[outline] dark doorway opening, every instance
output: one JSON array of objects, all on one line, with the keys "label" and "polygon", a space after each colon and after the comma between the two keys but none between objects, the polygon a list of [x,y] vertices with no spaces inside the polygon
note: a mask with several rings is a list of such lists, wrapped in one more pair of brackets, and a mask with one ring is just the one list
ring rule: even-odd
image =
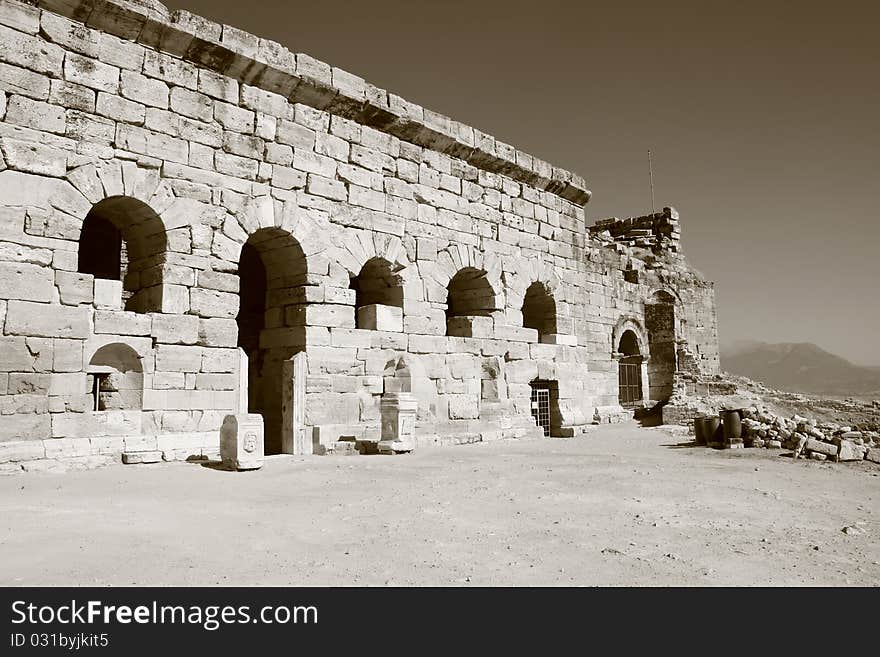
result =
[{"label": "dark doorway opening", "polygon": [[531,389],[531,413],[536,425],[542,428],[545,437],[558,435],[561,424],[561,416],[558,405],[558,381],[536,379],[530,383]]},{"label": "dark doorway opening", "polygon": [[633,331],[627,330],[622,335],[619,344],[618,350],[621,355],[618,363],[619,375],[619,403],[623,406],[636,406],[643,400],[642,385],[642,366],[643,358],[640,352],[637,339]]}]

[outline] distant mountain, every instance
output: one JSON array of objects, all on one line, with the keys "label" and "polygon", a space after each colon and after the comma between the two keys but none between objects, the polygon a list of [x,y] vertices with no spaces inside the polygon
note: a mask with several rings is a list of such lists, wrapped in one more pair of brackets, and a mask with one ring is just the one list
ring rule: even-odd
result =
[{"label": "distant mountain", "polygon": [[830,353],[811,343],[779,343],[773,344],[756,341],[737,341],[721,346],[721,365],[723,370],[759,381],[773,388],[798,392],[839,396],[852,395],[864,396],[876,393],[880,398],[880,368],[858,366],[843,358]]}]

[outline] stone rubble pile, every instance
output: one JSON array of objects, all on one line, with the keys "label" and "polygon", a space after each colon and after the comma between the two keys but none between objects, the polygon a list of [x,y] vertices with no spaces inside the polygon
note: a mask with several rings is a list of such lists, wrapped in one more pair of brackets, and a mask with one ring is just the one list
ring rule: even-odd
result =
[{"label": "stone rubble pile", "polygon": [[680,244],[681,232],[678,213],[674,208],[666,207],[660,212],[644,216],[621,219],[614,217],[599,221],[589,228],[590,232],[595,239],[654,250],[660,250],[676,252],[680,250]]},{"label": "stone rubble pile", "polygon": [[880,464],[880,433],[873,431],[861,431],[829,422],[820,422],[797,415],[787,418],[758,407],[751,407],[742,411],[743,440],[746,446],[757,447],[791,449],[795,458],[803,457],[821,461],[830,460],[838,462],[867,460]]}]

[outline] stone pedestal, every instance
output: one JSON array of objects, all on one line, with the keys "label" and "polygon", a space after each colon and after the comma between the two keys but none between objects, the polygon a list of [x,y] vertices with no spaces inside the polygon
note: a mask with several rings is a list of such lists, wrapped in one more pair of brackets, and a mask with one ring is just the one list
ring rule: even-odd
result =
[{"label": "stone pedestal", "polygon": [[379,452],[385,454],[393,454],[413,451],[414,445],[414,437],[418,400],[414,394],[405,392],[386,392],[382,397],[380,404],[381,418],[381,439],[378,445]]},{"label": "stone pedestal", "polygon": [[225,416],[221,429],[220,452],[221,460],[226,467],[237,470],[248,470],[259,469],[264,464],[264,440],[263,417],[258,414],[235,414]]}]

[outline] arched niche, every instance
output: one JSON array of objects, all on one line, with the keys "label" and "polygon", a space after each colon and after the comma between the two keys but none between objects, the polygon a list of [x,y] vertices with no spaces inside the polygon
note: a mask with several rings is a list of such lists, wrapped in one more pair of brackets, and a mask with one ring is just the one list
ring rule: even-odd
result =
[{"label": "arched niche", "polygon": [[110,343],[100,347],[90,359],[87,369],[89,380],[89,387],[93,400],[93,411],[130,410],[141,410],[143,406],[143,368],[141,357],[130,345],[123,343]]},{"label": "arched niche", "polygon": [[77,270],[81,273],[93,275],[96,279],[122,281],[121,301],[126,310],[144,313],[162,311],[162,281],[167,245],[167,237],[165,227],[159,215],[146,203],[128,196],[113,196],[100,201],[93,206],[84,219],[79,238]]}]

